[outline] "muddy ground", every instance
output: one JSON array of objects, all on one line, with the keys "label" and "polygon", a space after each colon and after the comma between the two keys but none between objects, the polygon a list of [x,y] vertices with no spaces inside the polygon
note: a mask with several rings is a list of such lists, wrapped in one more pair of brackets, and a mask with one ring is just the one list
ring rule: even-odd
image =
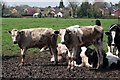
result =
[{"label": "muddy ground", "polygon": [[50,54],[43,52],[45,53],[35,54],[27,54],[25,60],[25,66],[19,66],[20,60],[20,56],[16,55],[18,56],[2,56],[2,76],[3,80],[5,78],[30,78],[28,79],[35,78],[70,78],[68,79],[75,78],[79,79],[92,78],[90,79],[95,78],[103,78],[112,79],[110,78],[116,79],[120,78],[120,70],[118,69],[107,69],[95,70],[91,70],[87,68],[83,67],[82,68],[76,67],[75,66],[74,70],[70,71],[67,70],[67,64],[65,63],[60,63],[56,66],[51,63],[50,60]]}]

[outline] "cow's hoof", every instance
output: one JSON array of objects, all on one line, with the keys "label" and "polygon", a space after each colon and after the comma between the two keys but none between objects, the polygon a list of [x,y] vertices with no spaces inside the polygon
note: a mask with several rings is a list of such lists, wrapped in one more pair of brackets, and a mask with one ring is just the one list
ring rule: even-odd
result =
[{"label": "cow's hoof", "polygon": [[19,66],[23,66],[24,64],[25,63],[20,63]]},{"label": "cow's hoof", "polygon": [[51,61],[51,63],[54,63],[54,61]]},{"label": "cow's hoof", "polygon": [[87,64],[89,65],[84,65],[88,68],[92,68],[94,66]]},{"label": "cow's hoof", "polygon": [[68,65],[67,70],[70,70],[70,66],[69,67]]},{"label": "cow's hoof", "polygon": [[58,62],[54,62],[55,65],[58,65]]},{"label": "cow's hoof", "polygon": [[84,65],[82,62],[81,64],[76,67],[83,67]]},{"label": "cow's hoof", "polygon": [[75,67],[71,67],[71,70],[75,69],[73,68]]},{"label": "cow's hoof", "polygon": [[102,66],[97,66],[96,69],[99,70],[103,68]]}]

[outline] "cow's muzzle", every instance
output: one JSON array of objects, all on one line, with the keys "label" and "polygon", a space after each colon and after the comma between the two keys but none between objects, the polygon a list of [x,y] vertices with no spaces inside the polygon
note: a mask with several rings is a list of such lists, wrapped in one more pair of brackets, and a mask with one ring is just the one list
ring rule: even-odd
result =
[{"label": "cow's muzzle", "polygon": [[61,44],[65,44],[65,42],[61,42]]},{"label": "cow's muzzle", "polygon": [[17,41],[12,42],[15,44],[17,44]]},{"label": "cow's muzzle", "polygon": [[111,46],[115,46],[115,44],[111,44]]}]

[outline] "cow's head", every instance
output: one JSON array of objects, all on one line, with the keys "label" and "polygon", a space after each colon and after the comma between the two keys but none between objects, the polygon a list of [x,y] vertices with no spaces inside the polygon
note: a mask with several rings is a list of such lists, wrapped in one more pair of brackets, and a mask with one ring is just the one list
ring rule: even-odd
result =
[{"label": "cow's head", "polygon": [[10,33],[14,44],[18,44],[17,43],[20,38],[20,34],[21,36],[24,32],[23,31],[19,31],[15,29],[12,30],[8,32]]},{"label": "cow's head", "polygon": [[112,25],[111,26],[109,32],[105,32],[105,33],[108,37],[108,46],[111,46],[109,47],[114,48],[116,46],[115,43],[117,36],[120,36],[120,26],[116,25],[118,24],[114,24]]},{"label": "cow's head", "polygon": [[68,29],[61,29],[59,30],[60,34],[61,42],[62,44],[66,44],[70,42],[71,38],[71,34],[72,32]]}]

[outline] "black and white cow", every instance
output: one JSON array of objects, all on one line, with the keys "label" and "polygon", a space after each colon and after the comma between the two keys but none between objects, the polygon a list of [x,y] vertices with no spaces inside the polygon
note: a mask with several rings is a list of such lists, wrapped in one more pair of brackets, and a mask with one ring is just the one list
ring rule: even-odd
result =
[{"label": "black and white cow", "polygon": [[[81,48],[81,53],[80,54],[84,55],[82,56],[81,57],[82,61],[80,65],[76,64],[78,63],[76,62],[75,66],[80,67],[84,66],[87,67],[91,67],[89,66],[96,67],[97,65],[98,59],[96,50],[94,49],[88,48],[84,46],[82,47]],[[103,51],[103,55],[104,53],[103,58],[103,66],[102,67],[104,68],[117,69],[115,68],[120,69],[120,58],[118,56],[114,55],[112,54],[114,53],[109,52],[105,53],[107,52]]]},{"label": "black and white cow", "polygon": [[98,20],[96,20],[96,25],[92,26],[83,26],[83,27],[78,25],[67,27],[69,28],[61,29],[59,30],[61,39],[61,43],[66,45],[70,52],[70,54],[68,54],[69,59],[68,62],[68,68],[69,68],[73,69],[75,65],[74,65],[76,53],[77,53],[77,49],[83,46],[87,46],[94,45],[96,49],[98,58],[97,68],[96,66],[97,69],[102,66],[103,62],[103,56],[102,52],[103,48],[103,33],[104,33],[103,29],[101,25],[101,22]]},{"label": "black and white cow", "polygon": [[77,52],[76,59],[75,63],[76,61],[75,66],[78,67],[83,67],[83,66],[88,68],[92,67],[96,67],[97,65],[98,60],[97,53],[95,49],[88,48],[84,46],[80,48],[79,47],[79,52]]},{"label": "black and white cow", "polygon": [[108,51],[114,54],[114,55],[118,55],[119,57],[120,53],[119,55],[120,49],[120,24],[114,24],[110,26],[109,32],[105,32],[105,33],[108,37]]}]

